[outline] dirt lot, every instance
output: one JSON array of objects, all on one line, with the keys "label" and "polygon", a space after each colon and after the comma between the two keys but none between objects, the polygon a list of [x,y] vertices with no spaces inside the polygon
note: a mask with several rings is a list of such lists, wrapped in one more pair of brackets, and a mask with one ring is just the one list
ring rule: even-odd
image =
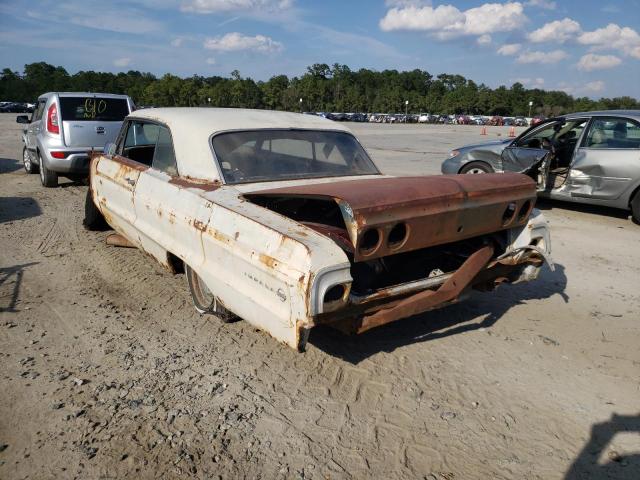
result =
[{"label": "dirt lot", "polygon": [[[105,246],[105,233],[85,232],[81,226],[86,187],[65,181],[61,188],[44,190],[36,175],[27,176],[17,160],[21,139],[12,114],[0,116],[0,356],[3,393],[0,397],[0,478],[207,478],[387,478],[468,479],[640,478],[640,227],[631,223],[624,212],[545,203],[541,205],[551,223],[556,272],[545,270],[538,282],[475,295],[466,303],[396,323],[355,338],[329,330],[313,330],[307,353],[296,353],[242,322],[226,324],[194,312],[183,277],[166,273],[138,251]],[[386,172],[438,173],[440,161],[452,147],[481,139],[478,127],[355,125],[354,129]]]}]

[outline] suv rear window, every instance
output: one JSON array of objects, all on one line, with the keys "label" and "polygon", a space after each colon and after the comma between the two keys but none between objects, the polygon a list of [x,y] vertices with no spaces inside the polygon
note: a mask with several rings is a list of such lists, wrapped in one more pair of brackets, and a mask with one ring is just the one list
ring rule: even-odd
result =
[{"label": "suv rear window", "polygon": [[59,97],[62,119],[64,121],[122,121],[129,113],[127,99],[91,97]]}]

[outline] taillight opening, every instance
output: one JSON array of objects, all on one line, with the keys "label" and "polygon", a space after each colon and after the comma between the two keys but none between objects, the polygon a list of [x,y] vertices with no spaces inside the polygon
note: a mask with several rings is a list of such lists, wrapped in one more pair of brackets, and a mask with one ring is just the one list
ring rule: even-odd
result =
[{"label": "taillight opening", "polygon": [[67,152],[61,151],[53,151],[49,153],[53,158],[62,159],[66,158],[68,154]]},{"label": "taillight opening", "polygon": [[47,112],[47,130],[49,133],[60,134],[58,119],[57,110],[57,106],[54,102],[49,108]]}]

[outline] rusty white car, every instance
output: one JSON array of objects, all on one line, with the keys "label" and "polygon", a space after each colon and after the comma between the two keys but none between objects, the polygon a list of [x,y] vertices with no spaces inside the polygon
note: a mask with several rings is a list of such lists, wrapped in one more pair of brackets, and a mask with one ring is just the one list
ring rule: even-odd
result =
[{"label": "rusty white car", "polygon": [[346,127],[320,117],[282,112],[235,109],[160,108],[133,112],[125,120],[116,142],[92,157],[85,226],[94,229],[102,218],[114,229],[123,241],[144,250],[172,272],[185,272],[196,309],[228,320],[238,316],[292,347],[303,351],[311,327],[323,324],[356,333],[458,301],[472,289],[491,290],[495,285],[535,279],[551,251],[547,221],[534,207],[536,192],[534,181],[522,174],[395,177],[381,173],[358,141]]}]

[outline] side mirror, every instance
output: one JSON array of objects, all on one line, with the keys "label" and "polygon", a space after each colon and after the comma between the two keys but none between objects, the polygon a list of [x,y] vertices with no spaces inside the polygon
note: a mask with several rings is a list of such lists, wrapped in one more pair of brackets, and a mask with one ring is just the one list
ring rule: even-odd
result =
[{"label": "side mirror", "polygon": [[30,123],[29,121],[29,117],[26,115],[20,115],[16,117],[16,122],[22,124],[26,124]]},{"label": "side mirror", "polygon": [[111,142],[110,142],[106,144],[104,148],[104,154],[107,155],[111,156],[115,154],[116,152],[116,144]]}]

